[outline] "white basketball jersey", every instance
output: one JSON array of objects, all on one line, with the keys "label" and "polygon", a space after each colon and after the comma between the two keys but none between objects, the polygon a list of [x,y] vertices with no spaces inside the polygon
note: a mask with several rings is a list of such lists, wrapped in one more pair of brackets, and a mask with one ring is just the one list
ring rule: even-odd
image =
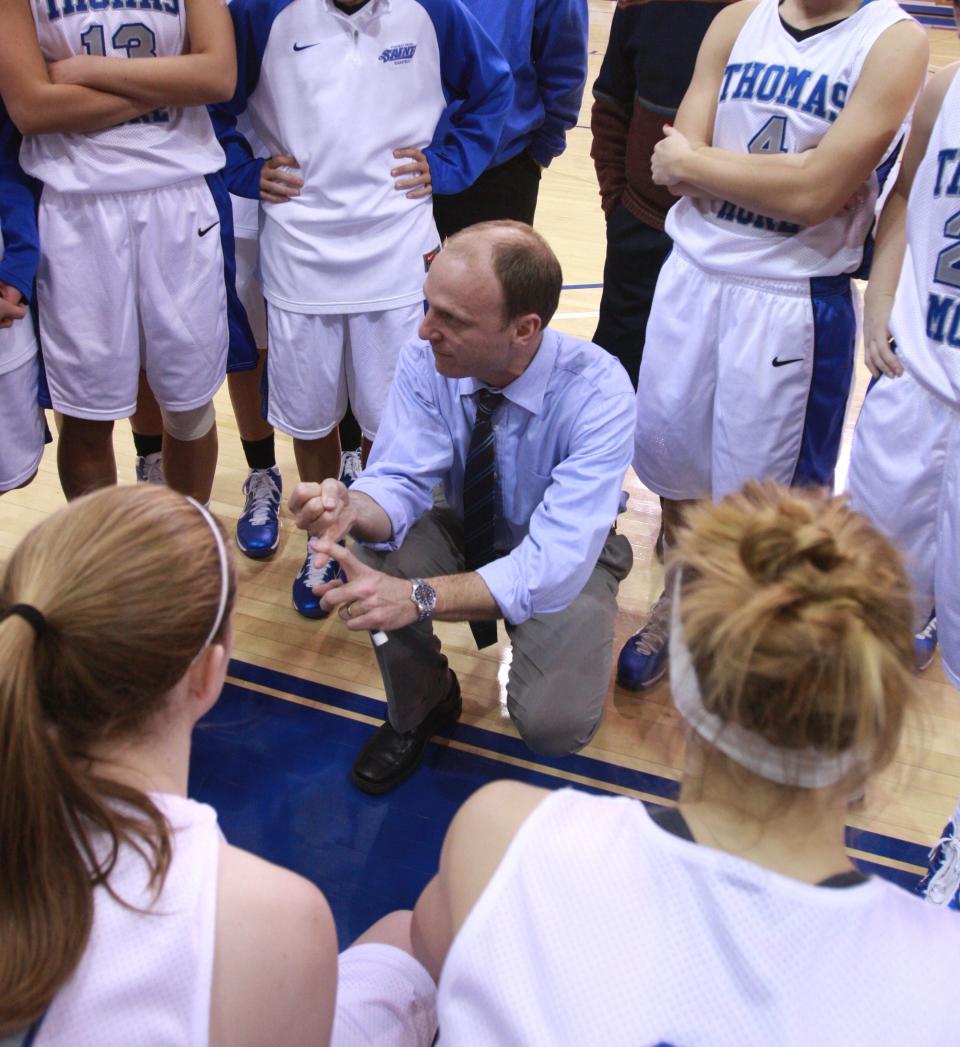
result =
[{"label": "white basketball jersey", "polygon": [[439,983],[439,1042],[460,1047],[581,1047],[588,1044],[609,1047],[846,1047],[852,1045],[957,1044],[956,988],[960,919],[877,877],[848,888],[807,885],[728,854],[676,837],[654,823],[639,801],[591,796],[568,789],[551,794],[526,821],[451,946]]},{"label": "white basketball jersey", "polygon": [[[830,128],[855,89],[864,61],[881,32],[908,16],[894,0],[868,0],[852,17],[798,42],[781,23],[778,0],[762,0],[742,27],[731,51],[720,88],[712,145],[727,150],[756,153],[801,152],[815,147]],[[683,198],[669,211],[665,231],[704,268],[746,276],[780,279],[802,279],[854,272],[860,264],[882,181],[896,157],[899,134],[869,181],[868,191],[859,206],[807,228],[767,217],[722,200]]]},{"label": "white basketball jersey", "polygon": [[122,906],[103,886],[94,891],[94,920],[87,946],[78,966],[51,1003],[34,1042],[36,1047],[208,1047],[215,936],[216,895],[221,837],[213,808],[174,795],[152,796],[174,828],[172,860],[159,901],[153,901],[146,862],[131,847],[122,848],[110,879],[111,886],[131,907]]},{"label": "white basketball jersey", "polygon": [[935,122],[925,154],[917,170],[910,194],[907,215],[907,246],[891,319],[891,331],[897,343],[897,351],[915,378],[933,392],[960,407],[960,229],[960,74],[950,84]]},{"label": "white basketball jersey", "polygon": [[[225,155],[216,140],[206,107],[160,108],[129,122],[96,132],[26,136],[20,151],[23,169],[59,192],[112,193],[157,188],[222,169]],[[31,0],[42,56],[49,62],[80,54],[136,58],[179,55],[187,50],[185,0]]]}]

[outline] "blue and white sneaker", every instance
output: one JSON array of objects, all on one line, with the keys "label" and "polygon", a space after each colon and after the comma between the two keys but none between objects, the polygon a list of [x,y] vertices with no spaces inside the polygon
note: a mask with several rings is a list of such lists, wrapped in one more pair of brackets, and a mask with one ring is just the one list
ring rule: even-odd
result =
[{"label": "blue and white sneaker", "polygon": [[620,652],[617,669],[617,682],[621,687],[631,690],[640,690],[651,686],[663,677],[667,669],[669,648],[668,644],[671,602],[665,591],[660,596],[652,608],[647,622],[642,629],[631,637]]},{"label": "blue and white sneaker", "polygon": [[944,828],[942,837],[936,846],[930,851],[928,872],[918,887],[918,891],[929,903],[960,911],[960,805],[951,820]]},{"label": "blue and white sneaker", "polygon": [[357,449],[343,452],[341,456],[341,461],[339,479],[348,489],[352,484],[362,473],[362,465],[361,450]]},{"label": "blue and white sneaker", "polygon": [[144,456],[136,456],[136,482],[141,483],[150,483],[164,486],[165,482],[161,451]]},{"label": "blue and white sneaker", "polygon": [[277,549],[279,542],[279,512],[282,490],[282,479],[279,469],[276,465],[268,469],[250,469],[243,486],[245,505],[237,521],[236,534],[237,545],[246,556],[256,559],[268,557]]},{"label": "blue and white sneaker", "polygon": [[328,612],[322,609],[320,603],[321,597],[317,596],[313,590],[338,578],[343,582],[347,580],[337,560],[330,559],[319,567],[314,566],[315,554],[308,548],[305,561],[292,586],[292,597],[294,606],[298,613],[308,618],[315,619],[325,618]]},{"label": "blue and white sneaker", "polygon": [[936,651],[938,641],[936,611],[934,611],[923,629],[914,636],[915,669],[919,673],[928,668],[932,661]]}]

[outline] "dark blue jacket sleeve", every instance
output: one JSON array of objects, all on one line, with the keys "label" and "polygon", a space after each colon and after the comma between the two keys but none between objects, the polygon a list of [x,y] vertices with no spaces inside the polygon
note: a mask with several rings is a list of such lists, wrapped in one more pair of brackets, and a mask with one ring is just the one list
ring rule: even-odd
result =
[{"label": "dark blue jacket sleeve", "polygon": [[3,237],[3,252],[0,261],[0,281],[18,289],[25,300],[30,301],[39,258],[39,242],[36,217],[36,203],[39,185],[22,171],[18,160],[21,137],[0,102],[0,231]]},{"label": "dark blue jacket sleeve", "polygon": [[469,187],[489,165],[495,153],[513,97],[512,75],[507,61],[476,20],[457,0],[418,0],[428,13],[437,34],[441,65],[442,88],[448,104],[437,125],[433,139],[425,152],[430,164],[433,192],[440,194],[457,193]]},{"label": "dark blue jacket sleeve", "polygon": [[537,76],[538,89],[544,106],[544,120],[528,148],[534,159],[544,166],[564,151],[566,131],[576,125],[586,80],[589,22],[589,15],[586,0],[538,0],[536,12],[532,45],[532,57]]},{"label": "dark blue jacket sleeve", "polygon": [[229,7],[235,35],[238,73],[236,91],[229,102],[208,107],[215,132],[226,155],[224,179],[230,194],[257,200],[260,194],[260,174],[264,160],[254,156],[249,144],[237,127],[237,117],[246,110],[247,101],[259,82],[262,58],[275,16],[292,0],[232,0]]}]

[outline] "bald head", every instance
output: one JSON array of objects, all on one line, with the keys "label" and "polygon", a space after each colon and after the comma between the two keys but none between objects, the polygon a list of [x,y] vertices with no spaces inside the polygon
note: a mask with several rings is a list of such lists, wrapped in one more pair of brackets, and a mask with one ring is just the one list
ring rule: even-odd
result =
[{"label": "bald head", "polygon": [[480,223],[469,227],[447,238],[443,251],[461,256],[470,264],[490,266],[503,294],[503,319],[505,323],[527,314],[536,314],[540,319],[542,328],[546,327],[556,310],[562,285],[562,271],[558,260],[546,240],[525,223],[504,220]]}]

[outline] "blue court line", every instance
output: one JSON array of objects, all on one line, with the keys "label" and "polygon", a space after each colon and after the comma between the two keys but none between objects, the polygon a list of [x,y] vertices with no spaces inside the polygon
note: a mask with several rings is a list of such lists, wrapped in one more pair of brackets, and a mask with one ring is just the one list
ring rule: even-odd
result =
[{"label": "blue court line", "polygon": [[582,289],[599,289],[603,287],[603,282],[599,283],[588,283],[563,285],[561,289],[563,291]]},{"label": "blue court line", "polygon": [[[679,795],[679,784],[671,779],[621,766],[578,754],[557,758],[544,757],[533,753],[525,743],[516,737],[459,722],[446,737],[502,755],[533,763],[544,770],[557,769],[608,784],[630,789],[674,801]],[[385,708],[383,702],[244,662],[233,660],[230,667],[230,675],[238,680],[263,686],[379,719],[383,719]]]},{"label": "blue court line", "polygon": [[[545,772],[560,770],[609,785],[630,789],[674,802],[679,794],[679,783],[672,779],[610,763],[580,754],[557,758],[542,757],[535,754],[518,738],[475,726],[458,723],[448,737],[499,754],[534,763]],[[384,715],[384,702],[238,660],[232,660],[229,674],[237,679],[379,719]],[[866,830],[847,827],[846,844],[850,848],[879,857],[923,867],[927,864],[928,848],[922,845]]]},{"label": "blue court line", "polygon": [[[334,914],[341,946],[346,946],[379,917],[394,909],[411,907],[437,866],[442,842],[453,815],[476,790],[495,779],[509,779],[548,789],[568,785],[546,769],[499,762],[491,753],[474,752],[437,741],[427,746],[422,766],[412,777],[384,796],[369,796],[356,789],[349,780],[351,764],[372,728],[326,702],[319,707],[281,699],[242,683],[227,681],[220,699],[194,731],[189,795],[214,807],[229,842],[313,880],[326,895]],[[856,858],[856,865],[910,890],[916,887],[917,874]],[[611,796],[603,786],[575,784],[577,789],[596,795]],[[312,699],[337,697],[335,689],[316,686]]]}]

